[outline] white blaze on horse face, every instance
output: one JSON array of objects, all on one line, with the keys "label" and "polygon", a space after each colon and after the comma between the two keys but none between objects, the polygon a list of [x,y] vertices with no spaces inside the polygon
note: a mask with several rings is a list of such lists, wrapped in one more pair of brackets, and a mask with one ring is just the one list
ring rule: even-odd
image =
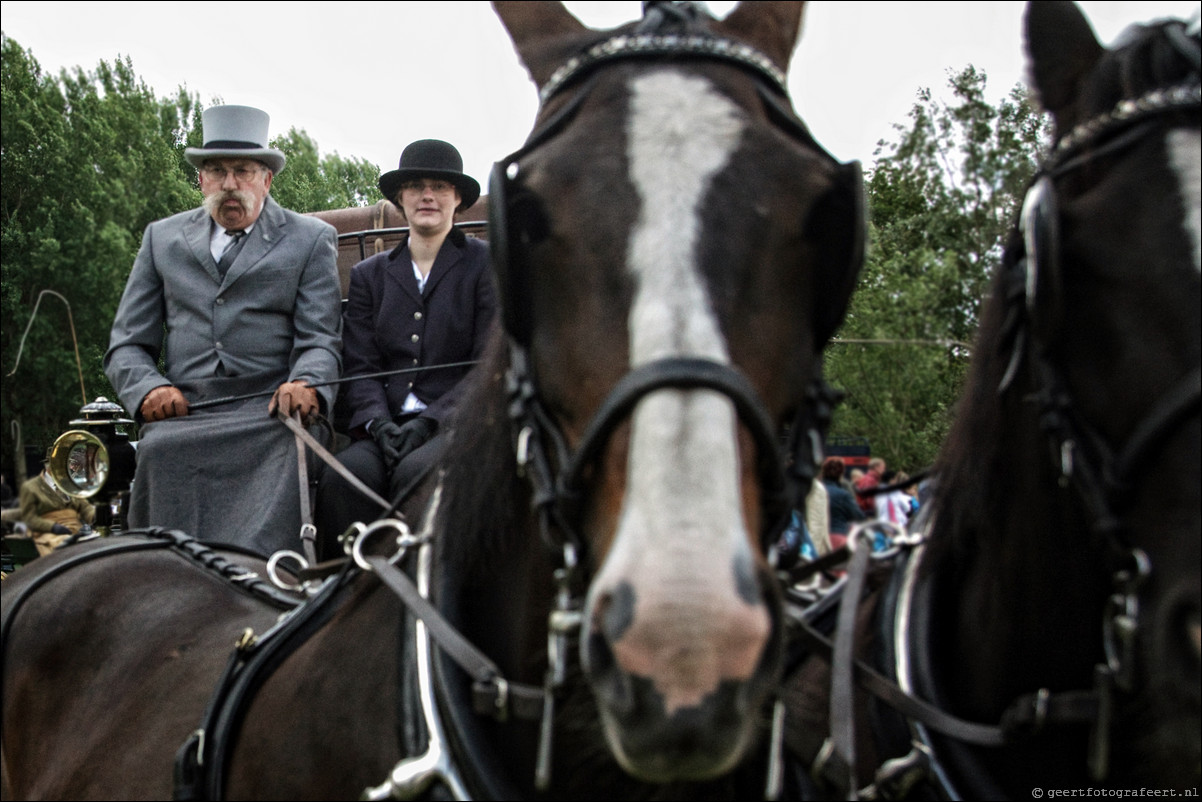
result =
[{"label": "white blaze on horse face", "polygon": [[1193,261],[1195,268],[1202,272],[1202,233],[1199,228],[1202,224],[1202,168],[1200,164],[1202,157],[1199,130],[1173,130],[1168,136],[1167,148],[1171,165],[1178,178],[1185,214],[1183,225],[1193,245]]},{"label": "white blaze on horse face", "polygon": [[[753,674],[770,631],[770,619],[754,588],[753,560],[742,515],[736,414],[731,400],[712,390],[659,390],[644,397],[633,413],[625,500],[613,545],[592,587],[604,589],[627,582],[635,600],[630,627],[613,649],[621,667],[653,680],[669,712],[698,704],[724,680],[745,680]],[[699,215],[714,176],[728,165],[739,145],[746,122],[741,110],[704,79],[664,70],[639,77],[630,83],[631,103],[627,127],[630,179],[640,198],[640,214],[628,242],[628,265],[636,285],[629,321],[631,366],[671,356],[693,356],[729,363],[729,354],[695,258],[701,230]]]}]

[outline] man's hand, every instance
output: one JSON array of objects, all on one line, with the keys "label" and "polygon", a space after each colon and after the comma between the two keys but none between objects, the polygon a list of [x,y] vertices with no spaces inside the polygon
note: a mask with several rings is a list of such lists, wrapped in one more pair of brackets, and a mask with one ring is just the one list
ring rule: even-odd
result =
[{"label": "man's hand", "polygon": [[290,418],[294,411],[299,413],[302,421],[306,426],[314,423],[320,410],[318,396],[316,390],[303,381],[291,381],[283,384],[276,390],[270,402],[268,412],[270,416],[275,416],[277,409]]},{"label": "man's hand", "polygon": [[141,406],[140,411],[141,415],[145,421],[152,422],[164,420],[169,418],[187,416],[190,404],[177,387],[166,385],[157,387],[148,393]]},{"label": "man's hand", "polygon": [[433,420],[422,416],[411,420],[402,425],[387,420],[374,422],[371,427],[371,434],[382,450],[386,467],[391,471],[407,455],[428,441],[436,431],[437,423]]}]

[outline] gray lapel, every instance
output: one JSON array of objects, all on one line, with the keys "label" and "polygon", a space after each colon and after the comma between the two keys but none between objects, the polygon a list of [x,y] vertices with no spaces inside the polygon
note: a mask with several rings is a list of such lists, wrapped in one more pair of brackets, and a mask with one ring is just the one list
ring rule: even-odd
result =
[{"label": "gray lapel", "polygon": [[210,241],[212,218],[202,207],[194,211],[192,215],[185,223],[184,233],[185,239],[197,262],[217,283],[221,283],[221,277],[211,253],[210,246]]}]

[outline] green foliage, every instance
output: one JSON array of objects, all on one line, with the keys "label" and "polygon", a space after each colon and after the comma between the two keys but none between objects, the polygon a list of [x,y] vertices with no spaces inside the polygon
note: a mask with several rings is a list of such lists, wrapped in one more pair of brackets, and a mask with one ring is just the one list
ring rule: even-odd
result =
[{"label": "green foliage", "polygon": [[[147,224],[201,204],[195,170],[183,159],[184,148],[201,146],[201,103],[181,87],[172,98],[157,99],[126,60],[100,63],[92,73],[78,68],[53,76],[44,73],[34,56],[9,37],[0,35],[2,49],[0,223],[2,274],[0,281],[0,346],[3,377],[0,439],[5,465],[11,460],[16,421],[23,441],[41,451],[76,417],[83,403],[101,395],[116,400],[101,368],[111,323]],[[377,169],[365,161],[334,156],[319,159],[317,147],[303,132],[294,131],[273,143],[289,156],[288,167],[273,185],[273,195],[285,206],[303,212],[371,203],[378,199]],[[82,371],[77,367],[71,325],[73,319]]]},{"label": "green foliage", "polygon": [[346,159],[335,153],[320,159],[317,146],[305,132],[292,128],[286,136],[278,137],[269,144],[287,155],[286,169],[273,179],[271,195],[281,206],[302,213],[369,205],[382,198],[377,186],[380,171],[377,166],[363,159]]},{"label": "green foliage", "polygon": [[913,472],[930,464],[949,428],[968,364],[981,304],[1047,134],[1046,123],[1018,85],[996,108],[985,101],[986,76],[970,66],[948,79],[954,102],[940,103],[924,88],[910,113],[910,126],[895,125],[896,141],[881,142],[878,159],[866,182],[871,220],[867,260],[847,318],[826,358],[827,379],[848,394],[834,418],[832,434],[865,436],[871,441],[874,453],[885,457],[892,466]]},{"label": "green foliage", "polygon": [[[83,402],[70,322],[74,322],[87,398],[112,394],[100,367],[108,330],[144,227],[153,220],[199,203],[199,191],[178,167],[193,103],[182,91],[175,101],[159,101],[135,74],[129,60],[101,64],[93,74],[63,72],[57,79],[43,73],[34,56],[8,37],[2,37],[2,171],[0,205],[3,269],[0,318],[3,358],[2,415],[6,449],[12,421],[19,421],[25,442],[46,446],[78,412]],[[22,347],[21,338],[43,290],[62,296],[45,295]]]}]

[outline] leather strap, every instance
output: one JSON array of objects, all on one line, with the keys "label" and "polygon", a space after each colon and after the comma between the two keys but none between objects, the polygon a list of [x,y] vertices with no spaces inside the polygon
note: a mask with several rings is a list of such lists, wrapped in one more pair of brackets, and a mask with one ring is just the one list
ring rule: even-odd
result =
[{"label": "leather strap", "polygon": [[287,417],[281,417],[284,423],[292,430],[299,440],[313,450],[315,454],[366,497],[376,502],[382,509],[387,510],[391,509],[391,505],[355,476],[341,464],[333,454],[307,432],[299,422]]},{"label": "leather strap", "polygon": [[439,610],[424,597],[406,574],[382,556],[365,556],[365,560],[384,584],[396,594],[415,616],[424,623],[429,634],[443,651],[473,679],[473,700],[475,711],[502,720],[510,715],[529,720],[538,720],[544,708],[544,687],[513,683],[505,680],[498,666],[470,642],[444,618]]},{"label": "leather strap", "polygon": [[[294,433],[296,446],[301,518],[300,537],[307,562],[310,566],[317,564],[316,542],[316,529],[313,521],[310,492],[305,442],[298,432],[304,430],[299,420],[299,411],[295,415],[296,428],[290,427]],[[277,410],[277,417],[286,423],[295,420]]]},{"label": "leather strap", "polygon": [[848,773],[847,787],[851,799],[855,799],[857,767],[855,751],[855,721],[854,678],[856,617],[870,559],[871,543],[865,538],[853,550],[848,572],[848,583],[844,592],[844,600],[837,617],[837,635],[832,660],[830,703],[830,716],[831,738],[835,754],[841,760]]}]

